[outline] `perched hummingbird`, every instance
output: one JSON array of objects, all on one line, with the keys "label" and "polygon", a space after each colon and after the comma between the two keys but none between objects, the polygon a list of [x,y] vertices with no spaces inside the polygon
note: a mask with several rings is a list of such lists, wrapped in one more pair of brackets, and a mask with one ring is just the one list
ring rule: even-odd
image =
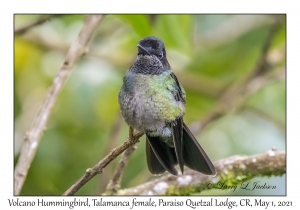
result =
[{"label": "perched hummingbird", "polygon": [[148,168],[151,173],[157,175],[167,171],[176,176],[178,173],[175,167],[178,163],[182,174],[184,170],[184,165],[196,171],[209,175],[215,175],[216,173],[214,166],[196,139],[183,121],[183,116],[185,113],[185,92],[172,70],[168,62],[163,41],[156,37],[150,36],[141,40],[138,44],[138,53],[137,58],[124,77],[122,86],[118,96],[121,112],[127,124],[137,130],[146,133],[146,151]]}]

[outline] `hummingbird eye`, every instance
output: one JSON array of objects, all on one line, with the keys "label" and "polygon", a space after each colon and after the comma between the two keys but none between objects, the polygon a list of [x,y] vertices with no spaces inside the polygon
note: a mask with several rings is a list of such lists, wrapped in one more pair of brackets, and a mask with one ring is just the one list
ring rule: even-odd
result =
[{"label": "hummingbird eye", "polygon": [[163,52],[162,52],[158,55],[159,59],[161,59],[163,58]]}]

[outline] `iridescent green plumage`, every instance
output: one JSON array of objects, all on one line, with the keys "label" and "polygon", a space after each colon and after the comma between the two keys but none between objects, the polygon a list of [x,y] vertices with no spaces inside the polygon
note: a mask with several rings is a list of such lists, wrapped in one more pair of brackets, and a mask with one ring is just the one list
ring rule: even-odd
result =
[{"label": "iridescent green plumage", "polygon": [[[138,98],[140,105],[138,106],[142,108],[141,112],[146,113],[151,112],[155,119],[160,120],[166,121],[170,121],[174,120],[178,117],[184,115],[185,111],[185,104],[174,100],[174,94],[178,89],[176,83],[172,77],[170,76],[171,70],[169,70],[164,72],[160,75],[151,75],[137,74],[127,73],[125,80],[124,88],[128,93],[133,95],[138,93]],[[130,104],[133,101],[129,101]],[[131,112],[135,112],[132,109]],[[123,113],[126,115],[129,113]],[[121,104],[121,109],[123,106]],[[184,96],[185,99],[185,93]]]}]

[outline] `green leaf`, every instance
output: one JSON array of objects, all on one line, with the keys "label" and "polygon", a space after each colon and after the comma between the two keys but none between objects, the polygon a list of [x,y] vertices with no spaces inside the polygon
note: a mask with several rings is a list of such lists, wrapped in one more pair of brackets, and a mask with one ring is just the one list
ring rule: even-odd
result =
[{"label": "green leaf", "polygon": [[149,18],[147,15],[116,15],[116,17],[117,17],[125,22],[130,25],[135,32],[142,38],[146,36],[148,36],[152,35],[152,31]]},{"label": "green leaf", "polygon": [[182,52],[189,53],[191,48],[191,38],[192,32],[191,34],[192,24],[192,16],[190,15],[158,15],[156,22],[155,29],[154,28],[155,35],[162,39],[167,47],[171,47],[176,48]]}]

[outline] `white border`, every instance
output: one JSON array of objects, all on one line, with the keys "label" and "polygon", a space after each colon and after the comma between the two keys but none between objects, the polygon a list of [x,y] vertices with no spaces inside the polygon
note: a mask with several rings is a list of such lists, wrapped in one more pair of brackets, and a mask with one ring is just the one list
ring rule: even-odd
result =
[{"label": "white border", "polygon": [[[239,14],[244,13],[287,13],[287,113],[287,158],[288,162],[287,167],[287,197],[259,197],[266,200],[277,202],[278,201],[293,201],[293,209],[299,205],[299,180],[297,175],[300,174],[298,160],[300,138],[299,137],[300,102],[299,85],[300,75],[299,60],[300,56],[299,16],[299,7],[296,1],[240,1],[186,1],[179,3],[164,2],[160,0],[144,1],[114,1],[116,0],[104,1],[95,0],[89,1],[59,1],[55,0],[47,2],[43,1],[9,1],[0,1],[1,19],[1,33],[0,40],[1,52],[0,87],[1,104],[0,113],[0,129],[1,133],[0,144],[0,152],[1,156],[0,160],[1,172],[0,184],[1,188],[0,193],[0,208],[9,206],[8,199],[17,199],[17,197],[13,197],[13,157],[12,153],[13,149],[13,49],[13,13],[20,13],[106,13],[209,13],[235,13]],[[20,197],[21,200],[44,199],[53,201],[56,200],[61,200],[61,197]],[[132,202],[133,197],[110,197],[111,200],[129,200]],[[243,197],[228,197],[232,200],[239,202]],[[188,198],[182,197],[176,197],[176,199],[185,201]],[[246,197],[244,198],[254,200],[258,197]],[[66,209],[69,207],[56,207],[56,209]],[[224,200],[227,197],[216,197],[220,200]],[[40,207],[33,207],[29,209],[40,209]],[[76,207],[76,209],[83,209],[83,207]],[[142,199],[147,199],[147,197],[139,197]],[[163,209],[163,207],[158,207],[155,209]],[[15,209],[19,207],[11,207],[11,209]],[[98,209],[104,207],[93,207]],[[170,200],[175,198],[168,197]],[[202,198],[209,199],[207,196]],[[86,197],[78,197],[82,199]],[[158,197],[153,198],[158,200]]]}]

